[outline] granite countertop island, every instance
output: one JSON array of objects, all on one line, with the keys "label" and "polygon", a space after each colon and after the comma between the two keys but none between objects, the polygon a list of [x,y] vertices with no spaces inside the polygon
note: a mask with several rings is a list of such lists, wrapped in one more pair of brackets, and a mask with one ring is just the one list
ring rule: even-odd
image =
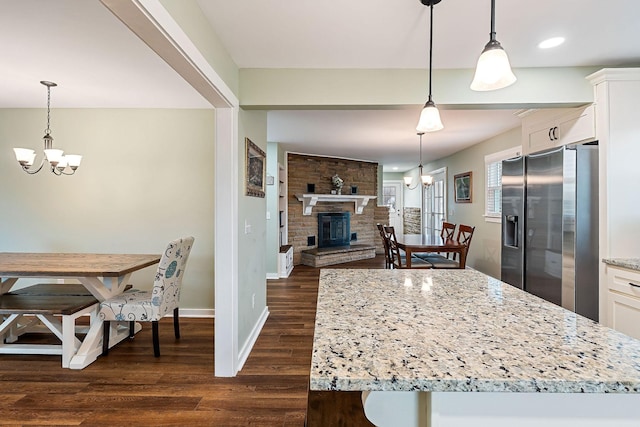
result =
[{"label": "granite countertop island", "polygon": [[[321,270],[310,380],[311,391],[394,391],[461,392],[567,393],[602,393],[625,394],[640,393],[640,341],[634,339],[474,270],[385,270],[330,269]],[[640,395],[633,395],[634,402],[640,405]]]},{"label": "granite countertop island", "polygon": [[627,268],[633,270],[640,271],[640,258],[606,258],[602,260],[605,264],[620,267]]}]

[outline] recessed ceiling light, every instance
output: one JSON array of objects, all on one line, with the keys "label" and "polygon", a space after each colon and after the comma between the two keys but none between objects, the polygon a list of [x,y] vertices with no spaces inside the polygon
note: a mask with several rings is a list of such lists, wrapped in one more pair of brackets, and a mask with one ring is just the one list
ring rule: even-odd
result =
[{"label": "recessed ceiling light", "polygon": [[545,40],[539,43],[538,47],[542,49],[546,49],[556,47],[564,43],[565,39],[564,37],[554,37]]},{"label": "recessed ceiling light", "polygon": [[393,170],[397,170],[400,169],[396,166],[395,166],[391,169]]}]

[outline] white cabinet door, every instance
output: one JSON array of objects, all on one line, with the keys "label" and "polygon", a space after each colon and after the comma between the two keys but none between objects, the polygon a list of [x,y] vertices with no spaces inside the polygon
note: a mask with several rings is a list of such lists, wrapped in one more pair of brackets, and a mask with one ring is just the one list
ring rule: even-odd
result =
[{"label": "white cabinet door", "polygon": [[595,121],[594,106],[590,106],[583,109],[576,110],[575,114],[571,114],[566,116],[560,117],[556,125],[557,129],[556,136],[559,145],[564,145],[595,138]]},{"label": "white cabinet door", "polygon": [[631,297],[611,291],[608,291],[608,322],[610,327],[618,331],[637,339],[640,339],[640,299]]},{"label": "white cabinet door", "polygon": [[607,285],[607,325],[605,325],[635,338],[640,339],[640,272],[615,266],[606,265]]},{"label": "white cabinet door", "polygon": [[549,118],[547,110],[542,116],[533,116],[526,119],[523,123],[523,147],[527,154],[533,153],[556,147],[583,141],[595,140],[595,108],[592,104],[591,106],[569,110],[564,110],[557,116]]}]

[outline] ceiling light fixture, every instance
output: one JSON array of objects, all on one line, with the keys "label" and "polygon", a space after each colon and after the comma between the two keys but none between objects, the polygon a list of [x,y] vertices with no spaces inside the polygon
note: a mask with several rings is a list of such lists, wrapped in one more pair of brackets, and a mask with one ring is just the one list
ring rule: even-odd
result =
[{"label": "ceiling light fixture", "polygon": [[440,130],[444,127],[440,118],[440,115],[436,105],[432,99],[432,55],[433,33],[433,6],[442,0],[420,0],[423,5],[430,6],[430,29],[429,52],[429,92],[428,99],[424,106],[420,116],[418,124],[416,128],[417,132],[432,132]]},{"label": "ceiling light fixture", "polygon": [[[16,158],[23,170],[29,174],[34,174],[39,172],[43,167],[46,158],[50,165],[51,172],[58,176],[63,175],[73,175],[81,162],[82,156],[78,155],[64,155],[63,150],[53,149],[53,139],[50,128],[50,93],[51,87],[57,86],[56,82],[42,81],[40,83],[47,87],[47,126],[45,130],[44,141],[44,148],[45,158],[42,159],[40,166],[36,169],[32,168],[36,155],[34,150],[22,148],[14,148]],[[67,169],[71,169],[70,173]]]},{"label": "ceiling light fixture", "polygon": [[553,37],[543,41],[538,44],[538,47],[542,49],[547,49],[551,48],[556,47],[564,43],[565,39],[564,37]]},{"label": "ceiling light fixture", "polygon": [[422,135],[424,135],[424,132],[418,132],[420,139],[420,163],[418,167],[419,173],[419,181],[413,187],[411,186],[413,178],[409,176],[404,177],[404,182],[407,188],[411,190],[417,188],[419,182],[422,182],[423,187],[427,187],[433,183],[433,177],[429,175],[425,175],[423,172],[422,157]]},{"label": "ceiling light fixture", "polygon": [[470,86],[473,91],[488,91],[500,89],[511,85],[517,80],[516,76],[512,72],[508,57],[501,45],[496,39],[495,24],[495,0],[491,0],[491,25],[490,40],[486,45],[478,60],[474,78]]}]

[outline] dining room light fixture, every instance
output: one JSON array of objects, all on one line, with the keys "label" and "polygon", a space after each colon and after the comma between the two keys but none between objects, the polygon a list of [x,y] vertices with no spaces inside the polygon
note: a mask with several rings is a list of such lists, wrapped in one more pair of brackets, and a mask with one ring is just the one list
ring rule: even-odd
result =
[{"label": "dining room light fixture", "polygon": [[495,0],[491,0],[491,25],[490,40],[485,46],[478,60],[474,78],[470,86],[473,91],[488,91],[500,89],[511,85],[517,80],[516,76],[512,72],[508,57],[501,45],[496,39],[495,24]]},{"label": "dining room light fixture", "polygon": [[409,176],[403,178],[406,186],[409,190],[414,190],[421,183],[423,187],[427,187],[433,183],[433,177],[429,175],[424,174],[423,170],[422,159],[422,137],[424,134],[424,132],[418,132],[420,140],[420,163],[418,167],[419,173],[419,180],[412,187],[413,178]]},{"label": "dining room light fixture", "polygon": [[13,148],[17,160],[24,171],[29,174],[36,174],[42,169],[45,163],[45,158],[49,163],[51,172],[57,176],[74,174],[81,162],[82,156],[69,154],[65,155],[63,150],[53,149],[53,137],[51,136],[50,121],[50,95],[51,87],[57,87],[56,83],[48,81],[41,81],[40,83],[47,87],[47,126],[45,130],[44,141],[44,156],[40,164],[36,169],[32,167],[36,157],[36,153],[34,150],[22,148]]},{"label": "dining room light fixture", "polygon": [[423,5],[430,7],[430,27],[429,50],[429,92],[428,99],[422,110],[416,130],[419,132],[432,132],[440,130],[444,128],[443,124],[441,120],[438,108],[432,99],[432,63],[433,29],[433,6],[442,0],[420,0]]}]

